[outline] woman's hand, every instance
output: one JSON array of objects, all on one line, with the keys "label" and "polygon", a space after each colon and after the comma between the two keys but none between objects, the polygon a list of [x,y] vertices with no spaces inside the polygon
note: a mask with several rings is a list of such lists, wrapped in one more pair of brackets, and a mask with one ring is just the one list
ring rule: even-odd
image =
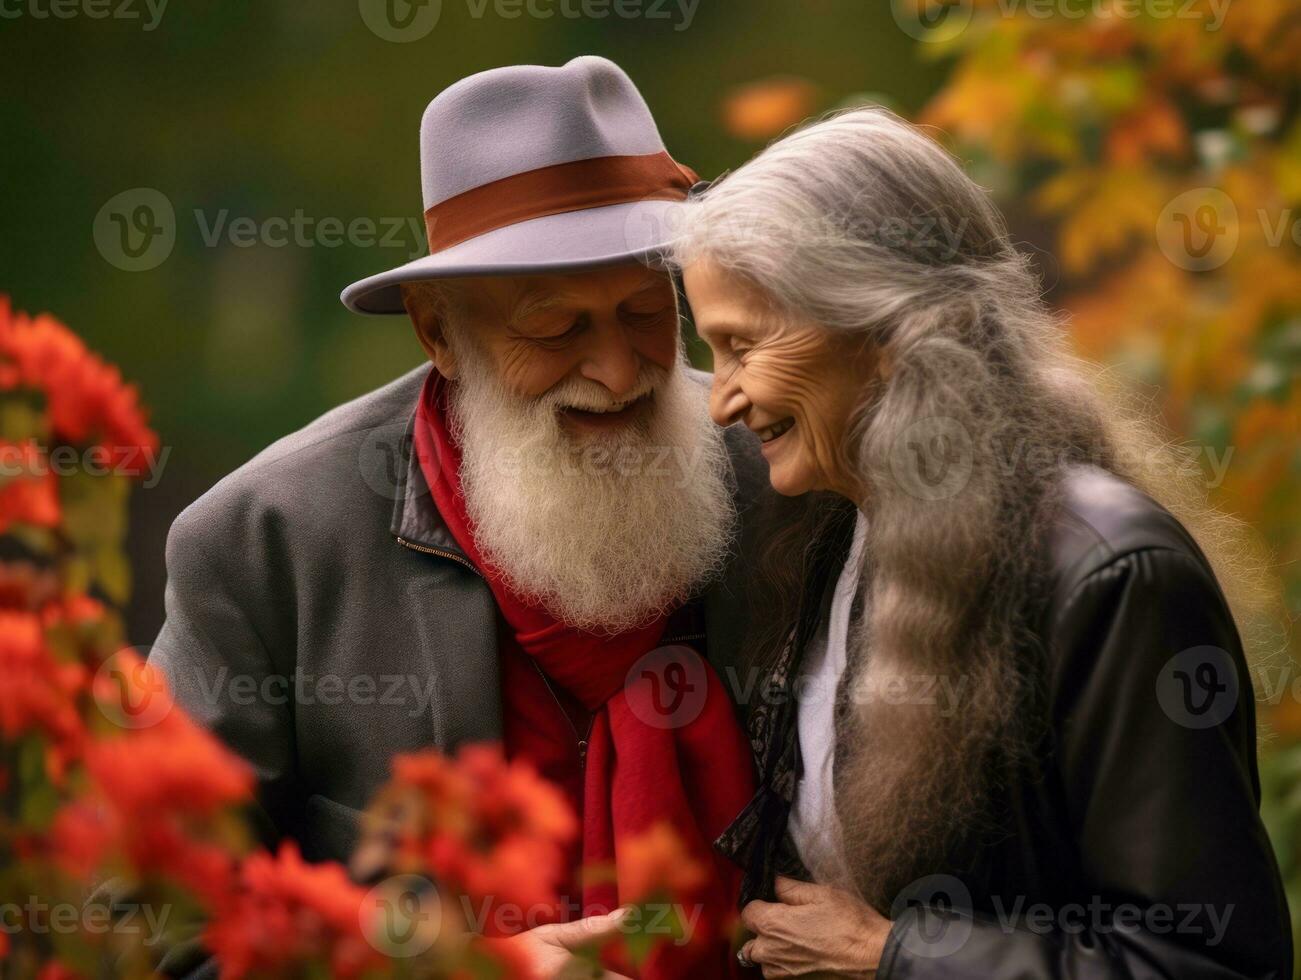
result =
[{"label": "woman's hand", "polygon": [[778,877],[776,884],[777,903],[753,901],[742,910],[742,923],[756,935],[741,950],[742,958],[762,967],[764,978],[809,976],[874,978],[892,922],[856,897],[839,889]]}]

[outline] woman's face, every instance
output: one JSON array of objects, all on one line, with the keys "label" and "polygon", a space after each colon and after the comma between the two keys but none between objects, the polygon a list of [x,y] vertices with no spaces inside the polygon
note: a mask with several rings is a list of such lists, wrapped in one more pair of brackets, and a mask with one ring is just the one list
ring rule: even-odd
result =
[{"label": "woman's face", "polygon": [[854,475],[846,448],[852,417],[879,371],[879,357],[862,338],[841,333],[812,322],[776,314],[760,289],[703,258],[683,270],[684,284],[699,335],[709,344],[715,360],[710,409],[714,421],[724,427],[740,420],[760,437],[773,488],[789,497],[817,490],[831,490],[862,504],[863,490]]}]

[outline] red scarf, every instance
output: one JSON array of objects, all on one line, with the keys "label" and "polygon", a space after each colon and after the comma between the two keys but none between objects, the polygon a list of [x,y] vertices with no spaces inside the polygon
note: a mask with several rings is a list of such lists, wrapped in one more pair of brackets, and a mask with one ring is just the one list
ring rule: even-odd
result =
[{"label": "red scarf", "polygon": [[[666,619],[612,637],[570,628],[516,594],[478,550],[459,485],[460,453],[445,424],[446,383],[434,370],[422,390],[415,429],[415,450],[435,503],[451,534],[486,580],[505,621],[505,640],[513,639],[551,681],[592,713],[582,792],[582,863],[615,868],[614,880],[585,880],[582,893],[585,916],[615,909],[638,889],[646,857],[622,845],[628,838],[662,824],[670,824],[709,879],[691,894],[674,896],[690,920],[697,902],[701,910],[689,948],[663,944],[641,971],[644,980],[684,977],[729,977],[737,974],[729,933],[739,891],[740,869],[713,850],[712,843],[751,799],[754,789],[751,752],[720,679],[703,659],[682,647],[666,647],[639,664],[660,642]],[[504,691],[508,753],[546,757],[551,748],[528,743],[541,737],[536,726],[511,724],[513,712],[536,719],[545,710],[572,734],[559,706],[544,692],[545,708],[537,703],[537,687],[519,683]],[[524,681],[528,674],[503,668],[503,680]]]}]

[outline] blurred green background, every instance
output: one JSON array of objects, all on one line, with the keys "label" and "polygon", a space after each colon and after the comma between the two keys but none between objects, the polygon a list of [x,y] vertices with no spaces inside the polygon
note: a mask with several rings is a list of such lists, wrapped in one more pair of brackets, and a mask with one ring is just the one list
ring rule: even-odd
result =
[{"label": "blurred green background", "polygon": [[[19,310],[53,312],[138,385],[169,455],[161,483],[133,493],[130,544],[136,587],[127,618],[129,638],[148,644],[161,621],[165,530],[182,506],[271,441],[422,360],[406,318],[359,318],[337,302],[343,285],[424,252],[411,225],[373,244],[339,240],[338,229],[362,218],[387,228],[421,216],[417,129],[425,103],[451,82],[485,68],[518,63],[559,64],[579,54],[605,54],[628,70],[655,113],[670,152],[708,178],[737,165],[797,121],[838,105],[878,100],[933,128],[1001,202],[1017,238],[1037,256],[1050,300],[1070,315],[1077,348],[1144,386],[1176,437],[1228,467],[1209,487],[1215,500],[1259,529],[1296,617],[1301,605],[1301,0],[1146,0],[1121,6],[1105,0],[800,0],[435,0],[412,8],[403,0],[238,4],[183,0],[150,9],[142,0],[0,0],[4,198],[0,288]],[[1267,815],[1297,913],[1301,907],[1301,673],[1284,652],[1267,677],[1279,697],[1261,709],[1272,733],[1262,755]],[[96,244],[96,218],[114,197],[141,187],[161,193],[175,212],[175,246],[164,261],[144,271],[125,271]],[[234,243],[229,222],[294,221],[309,226],[309,244]],[[430,28],[403,42],[392,22],[373,30],[386,6]],[[1207,233],[1207,250],[1177,233]]]}]

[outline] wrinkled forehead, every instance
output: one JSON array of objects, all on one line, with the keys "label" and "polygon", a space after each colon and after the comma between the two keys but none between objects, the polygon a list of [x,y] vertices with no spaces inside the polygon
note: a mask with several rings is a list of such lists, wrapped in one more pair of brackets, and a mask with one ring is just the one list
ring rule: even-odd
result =
[{"label": "wrinkled forehead", "polygon": [[776,304],[773,298],[748,278],[730,271],[711,259],[702,257],[684,268],[683,280],[697,333],[708,342],[717,342],[729,336],[776,332],[788,325],[789,318]]}]

